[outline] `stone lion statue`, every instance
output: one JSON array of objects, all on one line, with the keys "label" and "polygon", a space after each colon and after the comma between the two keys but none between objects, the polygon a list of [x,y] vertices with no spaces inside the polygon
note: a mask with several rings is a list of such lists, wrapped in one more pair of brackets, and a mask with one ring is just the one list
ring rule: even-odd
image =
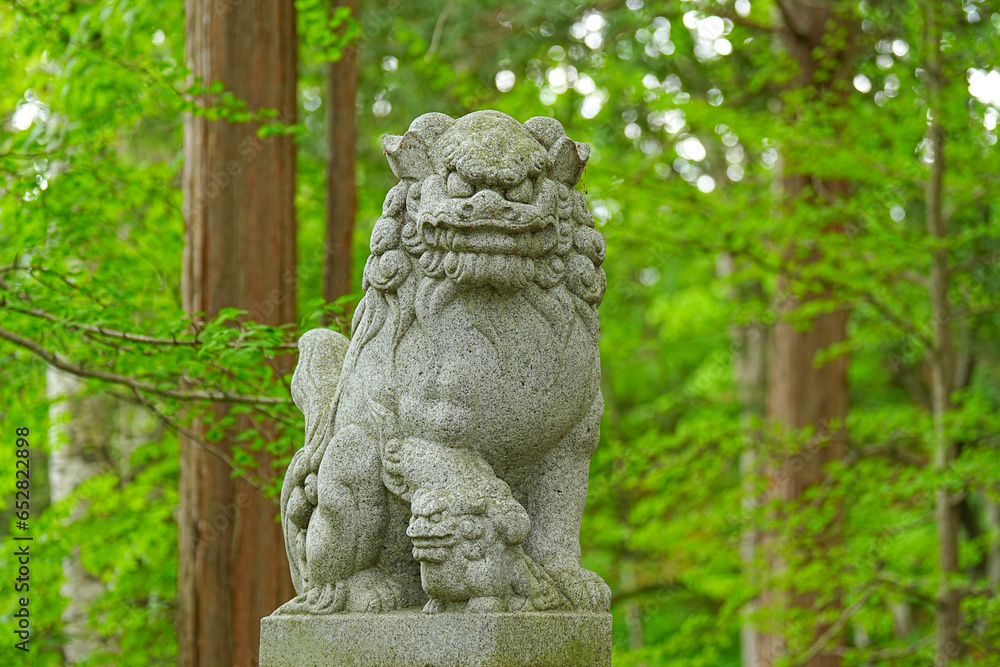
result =
[{"label": "stone lion statue", "polygon": [[293,398],[306,417],[306,442],[290,463],[281,494],[282,522],[296,596],[277,613],[384,612],[423,604],[425,612],[472,611],[608,610],[611,591],[598,575],[581,567],[579,536],[591,457],[598,443],[603,400],[599,390],[598,307],[605,291],[605,245],[582,194],[574,189],[589,156],[589,147],[569,139],[556,119],[537,117],[521,123],[497,111],[480,111],[455,119],[436,112],[418,117],[403,136],[385,136],[382,148],[399,183],[389,191],[374,230],[350,341],[326,328],[308,332],[299,340],[300,358],[291,384]]}]

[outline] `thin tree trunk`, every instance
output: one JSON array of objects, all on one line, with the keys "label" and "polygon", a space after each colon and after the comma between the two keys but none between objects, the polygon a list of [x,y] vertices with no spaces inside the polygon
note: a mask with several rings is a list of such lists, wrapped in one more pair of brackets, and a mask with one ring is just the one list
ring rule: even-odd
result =
[{"label": "thin tree trunk", "polygon": [[[638,650],[644,645],[644,635],[642,615],[642,608],[638,601],[633,598],[627,600],[624,604],[624,616],[628,637],[629,649]],[[627,591],[637,590],[638,584],[635,569],[635,563],[631,557],[627,556],[622,560],[621,575],[622,588]]]},{"label": "thin tree trunk", "polygon": [[[357,207],[355,170],[356,130],[357,45],[350,45],[343,50],[341,59],[329,64],[329,107],[327,113],[327,138],[328,144],[327,183],[326,246],[324,268],[324,297],[327,303],[352,292],[351,271],[351,250]],[[353,17],[358,18],[358,0],[333,0],[333,7],[350,6]]]},{"label": "thin tree trunk", "polygon": [[[49,473],[52,501],[59,502],[70,496],[81,484],[110,469],[110,459],[107,445],[115,437],[111,427],[114,423],[114,400],[104,395],[80,396],[84,384],[74,376],[50,367],[46,372],[47,396],[50,402],[48,438],[52,448]],[[62,616],[66,638],[62,651],[67,666],[82,663],[101,646],[101,639],[89,625],[89,615],[94,603],[105,590],[100,578],[87,571],[82,562],[79,547],[74,547],[72,555],[62,561],[64,580],[59,592],[68,601]],[[80,519],[86,512],[86,505],[77,505],[70,513],[71,522]]]},{"label": "thin tree trunk", "polygon": [[[764,414],[763,401],[767,391],[766,379],[767,367],[767,328],[760,324],[754,324],[743,327],[736,327],[735,339],[740,341],[742,350],[736,361],[738,390],[741,395],[742,407],[741,414],[746,441],[746,447],[740,456],[739,467],[743,486],[742,509],[746,516],[751,516],[756,512],[760,502],[757,485],[761,473],[758,452],[761,434],[751,426],[752,421]],[[741,667],[759,667],[758,633],[749,619],[756,610],[759,602],[751,601],[745,611],[746,618],[741,625]],[[740,558],[744,568],[753,580],[760,536],[752,521],[743,528],[740,538]]]},{"label": "thin tree trunk", "polygon": [[[955,375],[955,355],[952,328],[952,313],[949,301],[949,251],[941,244],[933,251],[929,284],[934,347],[931,353],[932,381],[932,406],[934,426],[934,465],[937,472],[945,472],[957,459],[957,447],[946,431],[946,418],[951,406],[951,397]],[[958,496],[951,489],[943,486],[936,493],[936,518],[939,548],[938,558],[940,580],[936,605],[936,666],[944,667],[965,653],[959,636],[961,591],[951,580],[959,573],[959,541],[960,521]],[[925,193],[927,233],[934,240],[944,240],[948,233],[942,203],[945,166],[945,140],[942,115],[941,94],[943,79],[940,51],[940,32],[934,3],[925,3],[930,105],[930,121],[928,131],[933,159]]]},{"label": "thin tree trunk", "polygon": [[[46,371],[46,393],[50,402],[48,440],[52,448],[48,466],[48,476],[53,502],[63,501],[84,484],[98,475],[116,473],[123,484],[131,482],[130,456],[140,439],[152,435],[141,428],[144,416],[139,407],[105,394],[84,394],[85,385],[79,378],[49,366]],[[115,650],[114,639],[101,639],[88,620],[94,603],[106,590],[99,577],[90,573],[83,565],[79,547],[74,547],[72,556],[62,561],[64,580],[59,593],[69,601],[62,615],[66,640],[62,652],[67,665],[87,662],[90,655],[98,649],[110,652]],[[85,517],[87,505],[80,503],[73,508],[69,516],[71,522]]]},{"label": "thin tree trunk", "polygon": [[893,621],[894,637],[900,640],[905,639],[914,631],[914,617],[913,606],[911,602],[907,600],[903,600],[889,605]]},{"label": "thin tree trunk", "polygon": [[[752,516],[760,502],[757,486],[761,473],[758,452],[761,434],[753,425],[755,421],[765,416],[767,385],[767,326],[758,321],[729,327],[737,390],[741,408],[741,424],[745,445],[740,457],[739,466],[743,487],[742,508],[744,516]],[[741,667],[758,667],[759,663],[757,632],[749,618],[755,611],[758,602],[754,601],[747,605],[746,618],[741,627]],[[753,522],[746,522],[742,528],[740,538],[740,556],[743,567],[749,578],[753,579],[759,539],[757,527]],[[733,290],[732,299],[739,301],[749,298],[759,299],[763,296],[760,284],[755,282]],[[717,274],[721,277],[731,276],[735,270],[733,256],[724,253],[717,261]]]},{"label": "thin tree trunk", "polygon": [[[987,555],[987,580],[995,596],[1000,594],[1000,502],[987,497],[986,502],[986,518],[987,530],[990,536],[990,545]],[[999,492],[995,488],[994,493]]]},{"label": "thin tree trunk", "polygon": [[[295,148],[290,137],[257,138],[257,123],[230,123],[189,116],[185,119],[184,208],[186,220],[183,285],[185,311],[211,318],[228,306],[246,309],[251,320],[277,325],[295,322],[296,234],[294,203]],[[216,667],[257,665],[260,619],[294,596],[275,504],[244,480],[234,479],[228,466],[186,437],[181,446],[178,624],[180,667]],[[293,122],[296,114],[297,34],[293,0],[229,4],[215,0],[186,0],[186,57],[193,76],[205,85],[218,81],[247,104],[249,109],[275,108],[282,120]],[[216,447],[229,450],[234,432],[251,426],[243,417]],[[278,371],[289,371],[290,359],[281,359]],[[261,456],[259,469],[267,470],[270,462]]]}]

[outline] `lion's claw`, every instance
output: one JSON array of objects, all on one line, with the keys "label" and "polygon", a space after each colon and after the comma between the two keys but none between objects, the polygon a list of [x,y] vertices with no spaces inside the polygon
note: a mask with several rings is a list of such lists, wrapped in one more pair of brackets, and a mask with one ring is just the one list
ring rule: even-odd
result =
[{"label": "lion's claw", "polygon": [[328,584],[314,588],[305,593],[294,598],[280,607],[275,613],[279,615],[321,615],[335,613],[343,610],[346,597],[343,585],[344,582],[339,582],[335,585]]},{"label": "lion's claw", "polygon": [[303,595],[298,596],[278,609],[277,614],[328,614],[341,612],[380,613],[391,611],[416,603],[422,602],[425,598],[418,582],[406,582],[385,572],[378,568],[369,568],[333,585],[317,586]]},{"label": "lion's claw", "polygon": [[593,611],[609,611],[611,602],[611,592],[609,587],[600,576],[596,573],[581,567],[571,567],[548,571],[556,585],[569,600],[573,607],[580,610]]}]

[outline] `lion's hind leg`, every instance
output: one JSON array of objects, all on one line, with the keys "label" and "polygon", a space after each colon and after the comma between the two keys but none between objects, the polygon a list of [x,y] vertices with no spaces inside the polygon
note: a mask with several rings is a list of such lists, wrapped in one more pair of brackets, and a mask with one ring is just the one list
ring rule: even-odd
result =
[{"label": "lion's hind leg", "polygon": [[304,556],[301,560],[302,594],[281,608],[282,613],[332,613],[342,611],[388,611],[413,603],[413,583],[380,567],[391,511],[388,494],[381,480],[380,458],[376,439],[359,426],[351,425],[339,430],[324,452],[314,482],[306,481],[305,488],[315,487],[314,508],[309,517],[304,540]]},{"label": "lion's hind leg", "polygon": [[587,493],[590,459],[599,441],[599,426],[603,410],[603,398],[599,392],[585,417],[567,433],[557,446],[544,457],[541,463],[512,484],[525,500],[525,507],[531,519],[532,529],[524,546],[526,554],[545,569],[560,590],[576,609],[606,611],[610,608],[611,590],[598,574],[581,567],[580,530]]}]

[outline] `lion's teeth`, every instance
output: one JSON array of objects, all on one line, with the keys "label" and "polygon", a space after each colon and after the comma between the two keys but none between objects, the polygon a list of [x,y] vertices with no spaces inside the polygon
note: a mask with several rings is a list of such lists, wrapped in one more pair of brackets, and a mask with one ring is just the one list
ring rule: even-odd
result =
[{"label": "lion's teeth", "polygon": [[478,254],[464,252],[459,254],[459,275],[473,277],[477,275]]},{"label": "lion's teeth", "polygon": [[536,272],[534,259],[527,257],[522,257],[522,269],[525,278],[524,285],[533,280]]},{"label": "lion's teeth", "polygon": [[544,248],[544,238],[542,232],[532,233],[529,238],[529,250],[530,254],[538,254],[542,252]]},{"label": "lion's teeth", "polygon": [[446,273],[450,276],[454,277],[453,275],[458,267],[459,261],[458,255],[454,252],[448,252],[444,259],[444,266]]}]

